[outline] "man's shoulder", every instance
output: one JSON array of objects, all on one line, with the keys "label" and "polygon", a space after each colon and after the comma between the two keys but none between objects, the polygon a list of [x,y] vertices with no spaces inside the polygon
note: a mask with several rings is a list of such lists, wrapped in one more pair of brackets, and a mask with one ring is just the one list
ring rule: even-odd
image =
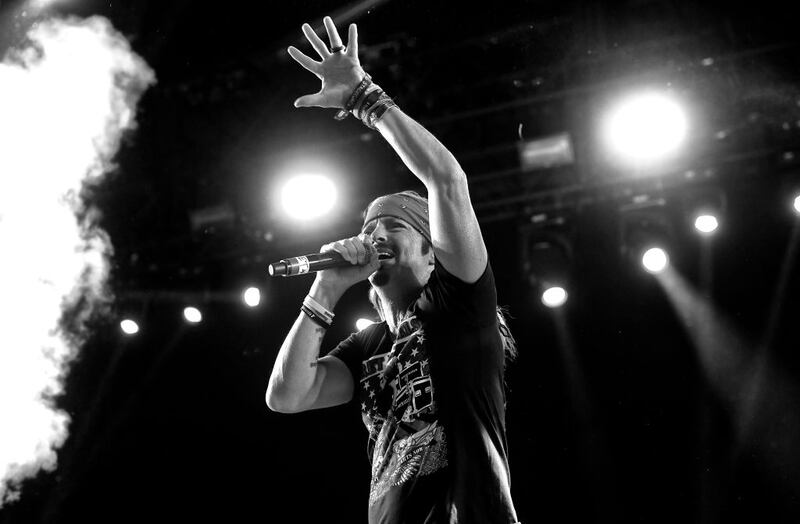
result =
[{"label": "man's shoulder", "polygon": [[375,346],[379,345],[387,331],[387,325],[385,321],[372,322],[373,323],[351,335],[355,337],[364,348],[365,350],[369,350]]},{"label": "man's shoulder", "polygon": [[487,259],[486,265],[482,274],[475,282],[465,282],[448,271],[446,267],[437,259],[435,259],[434,269],[428,282],[428,287],[441,286],[458,289],[468,290],[489,287],[494,288],[494,277],[490,261]]}]

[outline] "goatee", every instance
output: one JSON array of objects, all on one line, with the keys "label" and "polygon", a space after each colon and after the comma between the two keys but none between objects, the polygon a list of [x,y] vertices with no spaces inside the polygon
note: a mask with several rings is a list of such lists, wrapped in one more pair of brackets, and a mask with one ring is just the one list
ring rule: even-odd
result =
[{"label": "goatee", "polygon": [[373,274],[370,279],[371,284],[376,287],[381,287],[387,285],[391,277],[386,272],[380,271],[380,269]]}]

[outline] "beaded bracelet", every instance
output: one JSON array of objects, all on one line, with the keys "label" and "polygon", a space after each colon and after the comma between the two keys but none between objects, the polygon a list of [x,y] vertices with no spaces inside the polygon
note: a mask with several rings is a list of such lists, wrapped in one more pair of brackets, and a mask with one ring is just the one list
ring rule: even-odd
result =
[{"label": "beaded bracelet", "polygon": [[360,99],[359,99],[351,112],[356,118],[361,119],[362,112],[374,104],[383,92],[381,88],[376,84],[373,83],[364,93]]},{"label": "beaded bracelet", "polygon": [[371,84],[371,76],[366,72],[364,77],[351,94],[344,107],[337,112],[334,118],[340,121],[346,118],[349,113],[353,108],[358,100]]},{"label": "beaded bracelet", "polygon": [[394,102],[388,95],[382,94],[376,103],[366,111],[362,117],[363,124],[372,129],[376,129],[377,124],[379,121],[390,108],[398,106]]}]

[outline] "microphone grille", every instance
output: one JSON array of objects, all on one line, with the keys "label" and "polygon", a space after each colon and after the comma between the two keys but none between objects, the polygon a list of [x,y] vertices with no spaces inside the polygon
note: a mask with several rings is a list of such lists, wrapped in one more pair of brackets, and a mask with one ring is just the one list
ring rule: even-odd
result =
[{"label": "microphone grille", "polygon": [[286,276],[288,268],[287,264],[284,262],[277,262],[269,265],[268,268],[269,275],[273,277],[278,276]]}]

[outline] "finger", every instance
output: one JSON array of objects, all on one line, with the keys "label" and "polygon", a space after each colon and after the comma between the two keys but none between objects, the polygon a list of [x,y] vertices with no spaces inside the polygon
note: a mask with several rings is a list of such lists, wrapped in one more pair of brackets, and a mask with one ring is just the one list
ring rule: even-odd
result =
[{"label": "finger", "polygon": [[342,42],[337,29],[331,17],[325,16],[323,20],[329,38],[331,50],[342,45]]},{"label": "finger", "polygon": [[352,264],[356,264],[357,262],[353,255],[354,255],[343,243],[342,241],[338,241],[328,245],[331,247],[328,251],[333,251],[341,254],[344,259]]},{"label": "finger", "polygon": [[291,45],[287,50],[289,55],[303,67],[307,70],[313,73],[319,77],[320,75],[318,71],[321,64],[315,61]]},{"label": "finger", "polygon": [[323,59],[327,58],[331,54],[328,49],[324,43],[317,35],[309,24],[305,23],[302,27],[302,31],[312,46]]},{"label": "finger", "polygon": [[354,238],[347,239],[347,243],[348,247],[354,251],[356,258],[357,262],[359,265],[364,263],[365,251],[363,245],[361,241],[354,237]]},{"label": "finger", "polygon": [[353,239],[353,245],[356,251],[358,258],[358,263],[361,265],[368,263],[367,252],[363,242],[359,238]]},{"label": "finger", "polygon": [[370,263],[377,263],[378,259],[378,254],[377,249],[374,245],[371,241],[365,242],[365,248],[367,252],[367,261]]},{"label": "finger", "polygon": [[360,236],[363,236],[362,241],[367,248],[371,248],[376,249],[373,240],[372,235],[368,233],[364,233]]},{"label": "finger", "polygon": [[359,263],[357,250],[351,238],[338,242],[347,252],[346,260],[348,260],[351,264],[355,265]]},{"label": "finger", "polygon": [[354,58],[358,58],[358,37],[357,28],[356,24],[352,23],[349,27],[348,34],[348,42],[346,50],[346,54]]},{"label": "finger", "polygon": [[322,103],[323,97],[319,92],[314,94],[305,95],[300,97],[294,101],[294,107],[322,107]]}]

